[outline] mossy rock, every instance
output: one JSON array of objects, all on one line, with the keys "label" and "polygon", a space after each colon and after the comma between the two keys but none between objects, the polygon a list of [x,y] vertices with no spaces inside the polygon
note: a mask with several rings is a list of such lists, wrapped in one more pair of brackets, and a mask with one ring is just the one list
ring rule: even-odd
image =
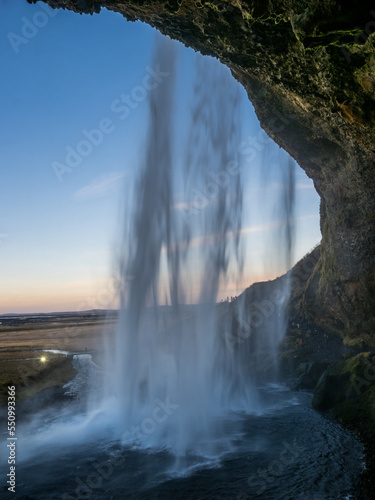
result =
[{"label": "mossy rock", "polygon": [[345,400],[347,388],[347,385],[350,379],[350,374],[346,373],[341,375],[332,373],[332,369],[327,369],[321,376],[315,389],[314,395],[312,403],[314,408],[320,410],[325,411],[332,408],[337,404]]},{"label": "mossy rock", "polygon": [[367,352],[359,354],[348,359],[334,364],[323,373],[316,387],[312,403],[314,408],[320,410],[333,410],[344,423],[353,425],[358,428],[364,427],[373,431],[375,430],[375,352]]},{"label": "mossy rock", "polygon": [[310,362],[308,363],[301,363],[297,370],[299,377],[296,384],[296,389],[301,390],[299,389],[313,390],[316,386],[322,375],[328,367],[328,363]]}]

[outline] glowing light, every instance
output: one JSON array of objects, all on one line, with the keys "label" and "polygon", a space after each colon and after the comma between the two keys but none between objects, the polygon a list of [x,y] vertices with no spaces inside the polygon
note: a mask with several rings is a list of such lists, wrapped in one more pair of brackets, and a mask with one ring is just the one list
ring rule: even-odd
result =
[{"label": "glowing light", "polygon": [[46,357],[42,356],[40,359],[40,360],[42,363],[46,362],[47,358],[46,360]]}]

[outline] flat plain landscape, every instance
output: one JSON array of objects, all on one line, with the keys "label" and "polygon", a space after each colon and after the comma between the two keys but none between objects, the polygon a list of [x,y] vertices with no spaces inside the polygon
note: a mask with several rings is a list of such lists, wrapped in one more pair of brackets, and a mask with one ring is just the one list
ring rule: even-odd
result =
[{"label": "flat plain landscape", "polygon": [[8,384],[16,386],[17,398],[20,401],[36,395],[45,389],[60,388],[75,376],[75,372],[72,361],[74,354],[90,353],[96,361],[100,361],[100,355],[103,350],[103,337],[107,336],[111,340],[117,316],[117,312],[97,311],[21,315],[0,315],[0,401],[5,404]]}]

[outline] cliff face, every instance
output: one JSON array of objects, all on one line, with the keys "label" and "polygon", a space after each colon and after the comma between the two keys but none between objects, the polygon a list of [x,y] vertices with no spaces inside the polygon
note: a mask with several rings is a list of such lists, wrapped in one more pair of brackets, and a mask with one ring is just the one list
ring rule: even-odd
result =
[{"label": "cliff face", "polygon": [[263,128],[278,144],[289,152],[312,179],[321,198],[321,227],[323,236],[320,257],[311,276],[301,291],[298,306],[303,314],[326,328],[344,333],[347,338],[369,337],[375,329],[375,89],[375,7],[368,2],[328,0],[236,0],[207,2],[202,0],[45,0],[51,7],[61,7],[84,13],[98,13],[102,7],[119,12],[132,21],[139,19],[201,52],[217,57],[230,68],[234,76],[246,89]]}]

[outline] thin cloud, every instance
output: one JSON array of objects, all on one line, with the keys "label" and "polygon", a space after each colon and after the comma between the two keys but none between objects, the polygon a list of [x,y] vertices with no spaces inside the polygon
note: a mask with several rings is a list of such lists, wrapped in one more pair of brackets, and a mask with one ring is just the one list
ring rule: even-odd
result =
[{"label": "thin cloud", "polygon": [[194,248],[209,245],[214,244],[219,241],[224,237],[227,239],[233,236],[262,232],[268,231],[272,227],[269,225],[264,225],[262,226],[252,226],[243,228],[239,231],[229,231],[225,236],[220,233],[212,234],[196,237],[191,239],[190,243],[190,247]]},{"label": "thin cloud", "polygon": [[118,186],[120,180],[127,174],[116,172],[112,172],[101,176],[95,179],[87,185],[77,190],[73,194],[73,198],[78,201],[83,201],[101,198],[106,196],[115,190]]},{"label": "thin cloud", "polygon": [[[241,236],[256,233],[262,233],[271,231],[283,226],[285,224],[285,220],[279,220],[260,225],[243,227],[238,231],[229,231],[225,236],[221,233],[217,233],[198,236],[190,239],[188,244],[184,241],[178,241],[170,246],[172,251],[176,247],[180,249],[192,248],[196,248],[217,243],[219,241],[224,237],[227,239],[234,236]],[[303,221],[311,219],[318,219],[320,214],[307,214],[309,215],[299,216],[292,219],[292,224],[295,224],[299,221]],[[162,246],[162,253],[167,252],[166,246]]]},{"label": "thin cloud", "polygon": [[192,210],[199,210],[204,209],[215,202],[215,198],[209,199],[206,197],[204,198],[207,198],[203,200],[203,205],[202,207],[202,202],[198,202],[195,200],[187,202],[180,202],[173,205],[172,208],[175,211],[181,211],[188,210],[192,208],[194,209]]},{"label": "thin cloud", "polygon": [[297,188],[295,189],[312,189],[314,190],[315,188],[313,184],[303,183],[297,183],[295,187]]},{"label": "thin cloud", "polygon": [[191,202],[182,202],[174,204],[172,208],[176,211],[180,211],[188,209],[195,206],[195,202],[193,201]]},{"label": "thin cloud", "polygon": [[303,221],[311,219],[319,219],[320,221],[320,217],[319,213],[312,213],[308,214],[305,215],[301,216],[300,216],[295,219],[297,221]]},{"label": "thin cloud", "polygon": [[[187,245],[185,241],[178,241],[174,244],[171,245],[172,252],[176,246],[178,249],[184,249],[188,246],[191,248],[197,248],[203,246],[214,244],[219,241],[224,237],[227,239],[232,236],[254,233],[269,231],[272,228],[277,226],[277,224],[273,223],[272,224],[268,224],[256,226],[251,226],[243,228],[239,231],[232,231],[228,232],[225,236],[221,233],[217,233],[199,236],[190,239],[188,245]],[[166,253],[166,248],[167,247],[163,246],[162,253]]]}]

